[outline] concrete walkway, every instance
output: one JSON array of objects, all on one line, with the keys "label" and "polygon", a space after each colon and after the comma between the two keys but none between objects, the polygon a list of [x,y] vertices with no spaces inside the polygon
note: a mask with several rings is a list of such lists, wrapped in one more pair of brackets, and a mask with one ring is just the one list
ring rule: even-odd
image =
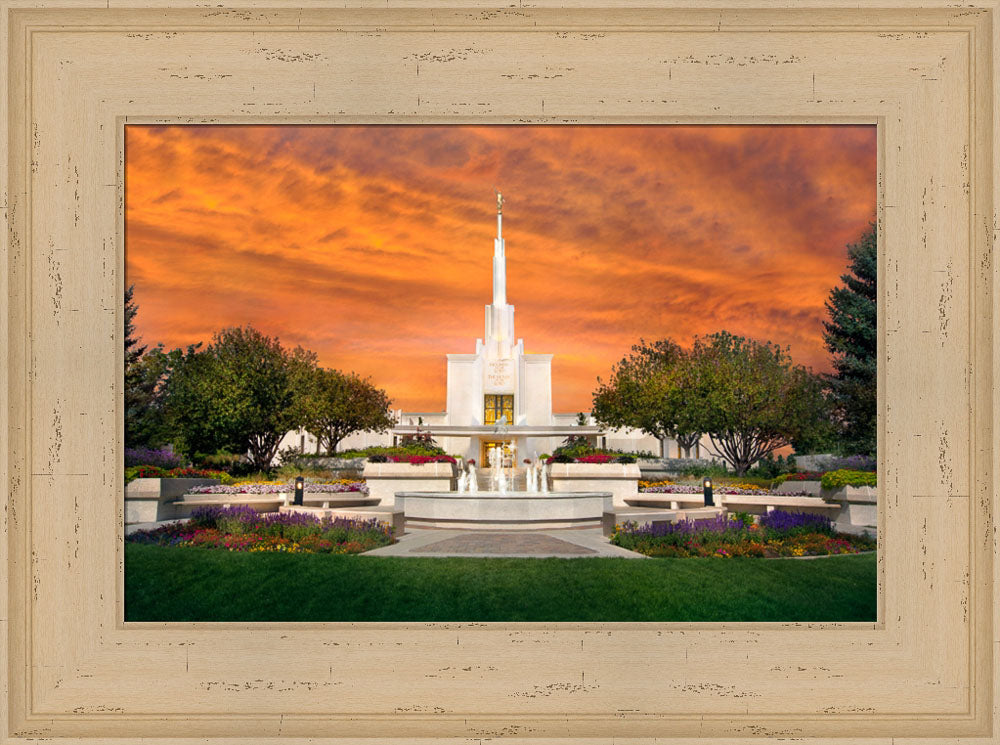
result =
[{"label": "concrete walkway", "polygon": [[447,557],[445,556],[508,558],[571,558],[612,557],[643,559],[648,557],[610,544],[599,528],[543,531],[503,531],[416,529],[410,528],[395,544],[366,552],[365,556]]}]

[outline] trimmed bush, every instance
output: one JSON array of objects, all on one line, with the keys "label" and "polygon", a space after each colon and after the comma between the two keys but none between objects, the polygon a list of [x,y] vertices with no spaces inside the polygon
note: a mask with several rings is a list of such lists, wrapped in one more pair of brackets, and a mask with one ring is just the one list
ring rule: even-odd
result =
[{"label": "trimmed bush", "polygon": [[868,471],[856,471],[841,469],[824,473],[821,479],[821,484],[824,489],[834,489],[846,486],[860,487],[865,486],[873,487],[877,485],[877,473]]}]

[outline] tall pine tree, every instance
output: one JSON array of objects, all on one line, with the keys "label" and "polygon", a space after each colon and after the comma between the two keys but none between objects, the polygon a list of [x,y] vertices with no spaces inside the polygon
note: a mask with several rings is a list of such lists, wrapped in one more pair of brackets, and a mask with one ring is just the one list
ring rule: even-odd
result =
[{"label": "tall pine tree", "polygon": [[876,228],[873,222],[857,242],[847,247],[849,260],[848,271],[841,278],[845,285],[833,289],[826,304],[830,320],[824,322],[824,341],[833,358],[834,374],[827,376],[830,392],[830,400],[840,427],[840,448],[843,454],[874,454],[876,449],[877,277]]},{"label": "tall pine tree", "polygon": [[134,322],[137,310],[133,295],[134,286],[129,286],[124,292],[124,394],[125,422],[125,447],[134,447],[141,444],[138,425],[143,413],[142,409],[148,402],[149,397],[143,386],[143,371],[141,365],[142,357],[146,350],[135,335]]}]

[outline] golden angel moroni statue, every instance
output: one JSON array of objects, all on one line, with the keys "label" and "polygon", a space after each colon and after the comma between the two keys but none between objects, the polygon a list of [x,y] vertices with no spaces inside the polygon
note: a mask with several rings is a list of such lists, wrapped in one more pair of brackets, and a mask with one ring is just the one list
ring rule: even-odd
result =
[{"label": "golden angel moroni statue", "polygon": [[502,213],[502,207],[504,200],[502,194],[497,189],[496,193],[497,197],[497,204],[498,214]]}]

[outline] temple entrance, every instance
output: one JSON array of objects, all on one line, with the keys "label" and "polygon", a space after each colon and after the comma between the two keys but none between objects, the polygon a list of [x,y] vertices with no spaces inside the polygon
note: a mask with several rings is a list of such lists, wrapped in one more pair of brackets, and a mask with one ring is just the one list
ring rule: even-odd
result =
[{"label": "temple entrance", "polygon": [[513,452],[511,448],[513,440],[482,440],[480,451],[480,468],[487,471],[490,467],[489,452],[492,447],[500,445],[503,449],[503,460],[502,467],[507,468],[514,466],[513,457]]}]

